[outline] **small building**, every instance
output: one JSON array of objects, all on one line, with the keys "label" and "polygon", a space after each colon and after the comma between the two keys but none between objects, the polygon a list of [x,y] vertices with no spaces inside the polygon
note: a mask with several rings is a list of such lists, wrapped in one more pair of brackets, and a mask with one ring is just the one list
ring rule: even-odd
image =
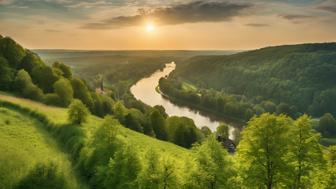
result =
[{"label": "small building", "polygon": [[232,140],[228,138],[222,137],[221,135],[217,135],[217,141],[219,141],[225,149],[227,149],[228,152],[232,154],[235,153],[236,149],[236,145],[234,144],[233,140]]}]

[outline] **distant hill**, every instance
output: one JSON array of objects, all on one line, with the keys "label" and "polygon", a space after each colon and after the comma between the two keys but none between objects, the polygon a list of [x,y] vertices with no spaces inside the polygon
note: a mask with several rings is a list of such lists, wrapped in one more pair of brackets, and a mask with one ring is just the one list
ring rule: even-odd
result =
[{"label": "distant hill", "polygon": [[315,116],[320,116],[326,112],[330,112],[336,115],[336,74],[336,43],[319,43],[317,44],[310,44],[290,45],[271,47],[224,56],[199,56],[191,58],[178,65],[173,75],[178,78],[191,82],[202,88],[212,88],[229,94],[240,95],[247,98],[251,101],[258,102],[265,100],[271,100],[277,104],[282,103],[286,103],[295,107],[298,111],[309,113]]}]

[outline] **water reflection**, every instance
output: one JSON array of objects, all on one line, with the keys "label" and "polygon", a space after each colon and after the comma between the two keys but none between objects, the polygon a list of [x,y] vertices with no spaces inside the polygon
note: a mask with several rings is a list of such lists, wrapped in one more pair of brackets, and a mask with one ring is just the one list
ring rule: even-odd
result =
[{"label": "water reflection", "polygon": [[[155,89],[158,85],[160,78],[168,76],[175,68],[176,64],[173,62],[167,64],[163,70],[159,70],[154,73],[150,76],[146,78],[141,79],[134,85],[130,89],[135,98],[151,106],[160,105],[164,107],[166,111],[169,116],[184,116],[193,119],[196,126],[200,128],[203,126],[208,126],[213,132],[219,126],[221,122],[228,122],[224,120],[210,115],[205,115],[198,111],[187,107],[186,106],[178,105],[170,101],[166,98],[157,92]],[[235,127],[230,126],[230,138],[233,139],[233,134]]]}]

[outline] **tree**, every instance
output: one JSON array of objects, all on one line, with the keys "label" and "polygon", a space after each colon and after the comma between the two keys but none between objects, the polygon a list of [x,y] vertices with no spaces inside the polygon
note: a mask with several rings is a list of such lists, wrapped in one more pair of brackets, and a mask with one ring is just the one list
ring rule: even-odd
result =
[{"label": "tree", "polygon": [[163,140],[166,140],[167,138],[166,124],[165,119],[158,110],[154,110],[150,115],[150,120],[151,124],[156,136],[156,138]]},{"label": "tree", "polygon": [[42,101],[44,95],[41,89],[39,88],[34,84],[33,83],[30,76],[25,70],[21,69],[17,74],[17,75],[15,79],[15,85],[18,91],[19,92],[25,97],[35,100]]},{"label": "tree", "polygon": [[327,148],[325,155],[325,159],[327,163],[325,168],[320,170],[318,175],[317,176],[314,180],[315,181],[313,187],[313,188],[326,189],[335,188],[336,184],[336,146],[331,146]]},{"label": "tree", "polygon": [[172,116],[167,119],[167,121],[168,139],[172,142],[178,145],[188,148],[190,148],[192,145],[194,143],[202,138],[202,134],[196,127],[193,121],[193,120],[190,119],[186,117],[182,117]]},{"label": "tree", "polygon": [[195,159],[195,163],[196,167],[191,172],[192,177],[188,179],[188,184],[190,188],[202,189],[206,188],[213,189],[228,188],[232,188],[232,180],[234,175],[234,171],[231,167],[232,162],[230,162],[227,151],[223,149],[221,144],[216,140],[214,136],[210,136],[201,144],[197,145],[193,148],[193,152]]},{"label": "tree", "polygon": [[328,113],[327,113],[323,115],[319,121],[319,123],[318,130],[325,136],[336,136],[336,121],[332,114]]},{"label": "tree", "polygon": [[114,104],[113,109],[113,115],[122,123],[124,122],[126,114],[128,113],[126,108],[121,101],[118,101]]},{"label": "tree", "polygon": [[176,171],[175,162],[171,159],[168,157],[163,157],[160,164],[162,165],[161,177],[162,183],[161,188],[164,189],[169,189],[169,188],[173,189],[178,188],[179,184],[179,183],[178,179],[176,175]]},{"label": "tree", "polygon": [[92,97],[88,88],[82,80],[77,78],[73,78],[71,81],[71,83],[74,93],[74,98],[80,99],[91,111],[93,107],[93,101]]},{"label": "tree", "polygon": [[237,155],[240,173],[240,177],[243,179],[246,186],[254,186],[257,188],[266,188],[270,189],[282,186],[287,179],[288,165],[285,159],[289,144],[289,140],[288,135],[289,127],[292,123],[291,119],[284,115],[277,116],[272,114],[267,113],[262,115],[259,117],[255,117],[250,120],[246,128],[242,132],[241,140],[238,147]]},{"label": "tree", "polygon": [[89,114],[89,112],[87,108],[80,100],[74,99],[70,105],[69,107],[68,114],[68,118],[71,123],[76,124],[81,124],[85,122],[86,121]]},{"label": "tree", "polygon": [[103,183],[104,183],[105,188],[124,189],[131,189],[138,188],[137,179],[137,177],[141,169],[141,166],[140,161],[135,150],[135,149],[130,146],[126,145],[124,145],[118,149],[114,155],[110,160],[108,166],[108,168],[105,174],[106,175]]},{"label": "tree", "polygon": [[0,51],[4,58],[5,57],[7,59],[10,66],[11,67],[15,69],[17,69],[20,67],[20,63],[23,58],[25,55],[26,54],[24,48],[22,47],[18,44],[12,39],[8,37],[5,37],[0,39]]},{"label": "tree", "polygon": [[52,66],[54,67],[52,68],[59,69],[61,71],[61,75],[66,78],[69,79],[73,78],[72,77],[72,75],[71,68],[63,63],[62,63],[55,61],[57,62],[54,62]]},{"label": "tree", "polygon": [[66,107],[70,104],[73,98],[73,92],[74,94],[72,87],[70,83],[67,79],[61,78],[63,79],[60,79],[56,82],[55,82],[53,86],[54,88],[55,93],[59,96],[60,102],[59,106],[60,105]]},{"label": "tree", "polygon": [[228,139],[229,137],[229,127],[225,124],[221,124],[221,125],[217,127],[216,132],[217,135],[223,137],[221,138]]},{"label": "tree", "polygon": [[157,189],[161,188],[160,185],[161,174],[159,157],[157,153],[153,150],[148,150],[146,154],[145,155],[145,164],[143,167],[143,168],[138,177],[139,186],[141,186],[138,188],[145,189]]},{"label": "tree", "polygon": [[11,68],[8,64],[7,60],[3,58],[0,55],[0,89],[3,90],[9,90],[11,87],[11,85],[15,78],[15,74],[14,69]]},{"label": "tree", "polygon": [[206,126],[203,126],[202,128],[201,126],[201,131],[206,138],[208,136],[211,135],[212,131]]},{"label": "tree", "polygon": [[292,169],[292,176],[288,178],[293,178],[291,185],[293,189],[300,188],[310,188],[312,180],[310,177],[313,173],[317,171],[322,164],[322,160],[323,158],[321,148],[319,142],[320,136],[311,126],[310,119],[307,115],[303,115],[295,121],[290,133],[289,138],[291,142],[288,155],[287,160],[290,165]]},{"label": "tree", "polygon": [[125,125],[126,127],[139,132],[143,132],[143,129],[139,121],[139,120],[136,119],[134,115],[131,112],[129,113],[125,116]]},{"label": "tree", "polygon": [[175,172],[174,162],[170,159],[165,157],[161,159],[159,155],[155,150],[151,149],[150,148],[145,155],[145,162],[143,166],[143,168],[138,177],[139,188],[150,189],[161,189],[176,188],[177,184],[178,184]]},{"label": "tree", "polygon": [[159,111],[161,115],[165,118],[169,117],[168,116],[166,112],[164,107],[160,105],[155,105],[153,108]]},{"label": "tree", "polygon": [[38,65],[33,68],[32,73],[31,75],[34,82],[35,83],[45,92],[53,92],[53,84],[59,79],[57,75],[54,72],[51,67],[44,65]]},{"label": "tree", "polygon": [[31,74],[34,67],[39,66],[45,65],[44,64],[43,62],[38,55],[32,52],[28,51],[25,57],[22,59],[21,64],[21,68],[22,68],[27,71],[27,72]]}]

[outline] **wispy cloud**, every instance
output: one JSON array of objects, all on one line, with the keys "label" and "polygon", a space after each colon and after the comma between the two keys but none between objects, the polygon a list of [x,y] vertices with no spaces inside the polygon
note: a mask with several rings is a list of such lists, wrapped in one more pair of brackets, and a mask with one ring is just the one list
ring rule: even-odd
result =
[{"label": "wispy cloud", "polygon": [[336,13],[336,4],[332,5],[329,5],[319,6],[318,9],[330,12],[335,13]]},{"label": "wispy cloud", "polygon": [[264,27],[271,26],[269,24],[261,23],[250,23],[246,24],[246,26],[255,27]]},{"label": "wispy cloud", "polygon": [[140,9],[138,14],[131,16],[125,16],[113,17],[109,19],[103,20],[99,22],[94,22],[88,23],[82,26],[82,28],[91,29],[104,29],[122,27],[135,25],[140,23],[147,19],[153,20],[158,23],[165,25],[173,25],[186,23],[207,22],[217,22],[226,21],[232,19],[233,17],[242,15],[244,10],[252,7],[253,5],[249,3],[237,3],[222,1],[197,1],[183,4],[179,4],[167,7],[157,8],[148,10]]},{"label": "wispy cloud", "polygon": [[281,17],[288,20],[295,20],[293,21],[297,20],[300,20],[305,19],[313,17],[309,15],[293,14],[284,14],[282,15],[278,15]]}]

